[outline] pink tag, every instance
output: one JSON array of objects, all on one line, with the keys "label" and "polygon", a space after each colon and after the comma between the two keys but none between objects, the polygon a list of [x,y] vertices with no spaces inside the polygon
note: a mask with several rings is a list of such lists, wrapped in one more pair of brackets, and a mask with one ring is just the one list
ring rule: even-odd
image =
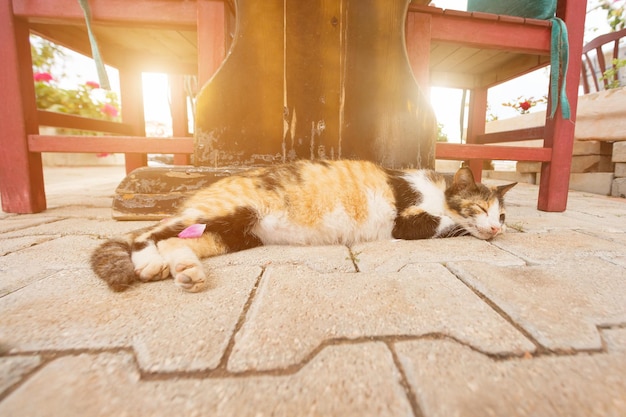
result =
[{"label": "pink tag", "polygon": [[181,232],[178,235],[179,238],[197,238],[201,237],[206,228],[206,224],[194,224],[186,228]]}]

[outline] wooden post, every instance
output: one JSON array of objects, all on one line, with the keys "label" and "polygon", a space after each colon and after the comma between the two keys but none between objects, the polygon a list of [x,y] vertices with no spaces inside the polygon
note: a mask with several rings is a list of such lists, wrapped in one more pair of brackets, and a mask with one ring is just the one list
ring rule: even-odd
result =
[{"label": "wooden post", "polygon": [[[435,140],[437,131],[434,114],[427,99],[418,87],[407,57],[404,33],[408,0],[370,0],[358,2],[327,0],[318,3],[295,0],[237,0],[237,30],[232,49],[216,74],[204,85],[197,98],[194,164],[212,166],[270,164],[299,158],[322,159],[355,158],[372,160],[388,167],[434,167]],[[204,50],[199,37],[199,54]]]},{"label": "wooden post", "polygon": [[[184,76],[178,74],[174,75],[170,74],[169,77],[170,96],[173,137],[184,137],[188,136],[188,128],[187,105],[186,96],[184,86]],[[190,162],[190,154],[174,154],[174,165],[188,165]]]},{"label": "wooden post", "polygon": [[36,213],[46,209],[46,205],[41,154],[29,152],[27,135],[38,133],[38,127],[29,38],[29,30],[26,22],[13,17],[12,2],[4,1],[0,6],[0,42],[2,53],[2,65],[0,65],[0,84],[3,90],[0,96],[0,125],[2,129],[0,136],[0,190],[3,211],[13,213]]},{"label": "wooden post", "polygon": [[[478,144],[477,137],[485,133],[486,115],[488,93],[488,89],[485,87],[478,87],[470,90],[470,101],[468,122],[467,143],[470,144]],[[469,162],[469,166],[474,176],[475,181],[480,182],[482,175],[482,168],[483,160],[471,159]]]},{"label": "wooden post", "polygon": [[[143,95],[142,80],[142,74],[139,69],[130,67],[122,68],[119,68],[121,97],[121,110],[123,122],[133,126],[135,136],[145,136],[145,125]],[[126,174],[136,169],[147,165],[147,154],[139,153],[126,153],[125,158]]]}]

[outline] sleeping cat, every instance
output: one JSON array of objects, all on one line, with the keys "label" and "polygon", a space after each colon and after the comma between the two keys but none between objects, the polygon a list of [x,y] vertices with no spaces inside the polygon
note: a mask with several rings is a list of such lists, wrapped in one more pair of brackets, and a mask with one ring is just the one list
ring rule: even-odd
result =
[{"label": "sleeping cat", "polygon": [[162,221],[153,227],[132,233],[124,237],[106,241],[93,252],[91,259],[92,268],[113,290],[122,291],[136,281],[162,280],[172,275],[176,285],[193,293],[204,288],[207,278],[200,259],[263,245],[322,245],[335,244],[350,245],[360,242],[387,239],[421,239],[447,237],[471,234],[480,239],[491,239],[505,230],[504,194],[516,183],[491,188],[475,182],[470,169],[462,168],[454,175],[442,175],[429,170],[389,170],[366,161],[302,161],[266,167],[224,178],[197,192],[188,199],[175,217]]}]

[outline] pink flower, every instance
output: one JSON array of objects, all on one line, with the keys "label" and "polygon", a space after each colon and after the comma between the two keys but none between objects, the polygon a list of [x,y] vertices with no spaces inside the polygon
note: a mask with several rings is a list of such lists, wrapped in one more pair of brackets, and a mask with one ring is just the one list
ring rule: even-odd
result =
[{"label": "pink flower", "polygon": [[100,86],[98,82],[92,81],[88,81],[84,84],[87,86],[95,89],[96,88],[100,88]]},{"label": "pink flower", "polygon": [[118,116],[118,109],[114,106],[108,103],[106,103],[101,109],[102,113],[103,113],[111,117],[115,117]]},{"label": "pink flower", "polygon": [[51,74],[46,72],[37,72],[33,74],[34,80],[36,82],[49,82],[53,80],[53,78]]}]

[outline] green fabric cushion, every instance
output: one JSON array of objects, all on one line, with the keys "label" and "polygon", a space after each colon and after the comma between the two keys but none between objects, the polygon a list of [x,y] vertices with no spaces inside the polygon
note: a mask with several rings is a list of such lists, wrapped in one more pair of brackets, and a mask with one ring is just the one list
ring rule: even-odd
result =
[{"label": "green fabric cushion", "polygon": [[527,18],[548,19],[554,17],[556,10],[556,4],[557,0],[468,0],[468,11],[475,11],[514,16],[518,16]]},{"label": "green fabric cushion", "polygon": [[557,0],[468,0],[468,11],[476,11],[489,13],[547,20],[551,19],[552,23],[551,56],[551,87],[549,101],[549,117],[553,118],[559,106],[563,119],[571,119],[570,108],[566,92],[566,76],[569,57],[567,30],[565,23],[560,19],[555,17]]}]

